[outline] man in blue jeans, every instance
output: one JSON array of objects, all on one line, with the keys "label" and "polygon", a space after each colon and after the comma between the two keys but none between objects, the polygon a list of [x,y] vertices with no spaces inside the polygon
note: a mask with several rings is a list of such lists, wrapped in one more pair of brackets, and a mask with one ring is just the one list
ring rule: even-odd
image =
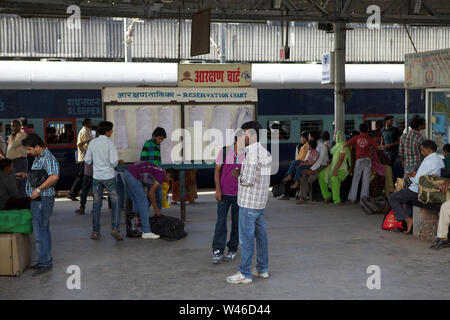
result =
[{"label": "man in blue jeans", "polygon": [[119,240],[124,240],[119,231],[120,224],[119,194],[118,194],[114,167],[124,162],[118,160],[117,150],[113,142],[110,138],[113,131],[113,124],[108,121],[101,121],[98,126],[98,131],[100,135],[89,143],[88,149],[85,157],[85,161],[88,165],[93,164],[93,178],[92,191],[94,199],[93,208],[93,232],[91,237],[94,241],[100,238],[100,215],[102,204],[102,200],[103,186],[107,189],[111,200],[112,214],[112,230],[111,234],[114,239]]},{"label": "man in blue jeans", "polygon": [[141,236],[144,239],[158,239],[160,236],[151,232],[149,217],[149,199],[156,216],[161,216],[160,208],[157,205],[157,198],[156,191],[163,182],[170,180],[170,173],[166,173],[162,168],[151,163],[145,162],[136,162],[128,167],[123,176],[126,187],[133,203],[133,209],[138,212],[141,220],[143,232]]},{"label": "man in blue jeans", "polygon": [[[48,176],[46,180],[38,185],[39,179],[28,179],[26,182],[26,193],[31,199],[31,205],[33,229],[36,245],[38,259],[38,263],[29,268],[35,269],[32,275],[37,276],[49,271],[52,269],[51,241],[51,237],[49,225],[49,219],[53,212],[55,192],[54,187],[59,178],[59,164],[54,156],[44,144],[41,138],[35,134],[30,134],[22,141],[22,145],[26,148],[28,155],[35,157],[31,170],[35,171],[40,170],[43,177]],[[29,174],[23,172],[16,175],[22,178],[29,177]]]},{"label": "man in blue jeans", "polygon": [[[232,260],[236,257],[239,241],[239,207],[237,203],[238,181],[232,174],[234,168],[240,169],[244,158],[244,154],[240,152],[237,147],[236,137],[233,146],[224,147],[219,152],[216,161],[215,175],[214,176],[216,188],[215,198],[218,202],[217,207],[217,220],[215,228],[215,232],[212,245],[213,252],[212,263],[217,264],[221,263],[223,259],[228,260]],[[227,236],[227,215],[231,205],[231,216],[232,220],[230,238],[227,244],[229,250],[224,257],[224,253]]]},{"label": "man in blue jeans", "polygon": [[[226,278],[226,281],[233,284],[246,283],[252,283],[252,274],[251,267],[253,255],[255,238],[257,249],[256,269],[252,271],[254,276],[261,278],[268,278],[268,242],[266,232],[264,212],[268,197],[272,159],[270,153],[259,143],[259,133],[262,128],[258,121],[245,122],[241,127],[243,134],[238,138],[245,141],[245,158],[241,169],[233,169],[233,176],[239,180],[238,191],[239,219],[239,239],[241,247],[241,264],[237,273],[231,276]],[[243,143],[238,141],[238,146]]]}]

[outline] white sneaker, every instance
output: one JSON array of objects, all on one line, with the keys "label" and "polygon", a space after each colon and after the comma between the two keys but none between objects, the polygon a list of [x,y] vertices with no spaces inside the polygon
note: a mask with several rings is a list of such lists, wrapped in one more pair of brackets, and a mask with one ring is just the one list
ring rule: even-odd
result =
[{"label": "white sneaker", "polygon": [[151,232],[147,233],[142,233],[141,237],[144,239],[156,239],[160,238],[160,235],[155,234]]},{"label": "white sneaker", "polygon": [[240,284],[240,283],[244,284],[248,284],[252,283],[252,279],[248,278],[246,278],[238,271],[237,273],[233,275],[226,278],[226,281],[229,283],[236,284]]},{"label": "white sneaker", "polygon": [[268,272],[260,273],[259,272],[257,269],[254,269],[252,273],[255,276],[263,279],[267,279],[269,277],[269,273]]}]

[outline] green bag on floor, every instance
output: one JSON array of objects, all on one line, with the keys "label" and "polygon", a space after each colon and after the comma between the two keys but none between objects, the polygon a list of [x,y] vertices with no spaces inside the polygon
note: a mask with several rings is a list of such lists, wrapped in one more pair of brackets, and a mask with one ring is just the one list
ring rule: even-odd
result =
[{"label": "green bag on floor", "polygon": [[23,210],[0,210],[0,233],[15,233],[30,234],[33,232],[32,223],[32,215],[30,210],[25,209]]}]

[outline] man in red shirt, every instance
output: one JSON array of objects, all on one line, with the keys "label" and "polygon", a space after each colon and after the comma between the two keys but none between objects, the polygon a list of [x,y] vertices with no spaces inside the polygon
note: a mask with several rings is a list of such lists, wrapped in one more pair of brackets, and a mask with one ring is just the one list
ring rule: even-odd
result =
[{"label": "man in red shirt", "polygon": [[369,197],[369,187],[371,171],[371,161],[372,153],[377,149],[381,150],[382,149],[373,138],[368,135],[368,124],[362,123],[359,128],[360,134],[352,138],[343,145],[346,146],[353,145],[356,149],[356,160],[351,189],[349,193],[348,199],[352,201],[352,203],[356,203],[356,199],[358,190],[359,182],[362,175],[362,185],[360,198]]}]

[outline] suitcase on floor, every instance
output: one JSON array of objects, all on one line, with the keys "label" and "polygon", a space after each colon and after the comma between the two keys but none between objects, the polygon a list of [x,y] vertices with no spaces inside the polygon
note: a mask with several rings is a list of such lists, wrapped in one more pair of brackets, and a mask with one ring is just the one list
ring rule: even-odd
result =
[{"label": "suitcase on floor", "polygon": [[30,265],[31,261],[31,245],[30,238],[28,234],[15,233],[0,233],[0,275],[16,276],[20,276],[26,268]]}]

